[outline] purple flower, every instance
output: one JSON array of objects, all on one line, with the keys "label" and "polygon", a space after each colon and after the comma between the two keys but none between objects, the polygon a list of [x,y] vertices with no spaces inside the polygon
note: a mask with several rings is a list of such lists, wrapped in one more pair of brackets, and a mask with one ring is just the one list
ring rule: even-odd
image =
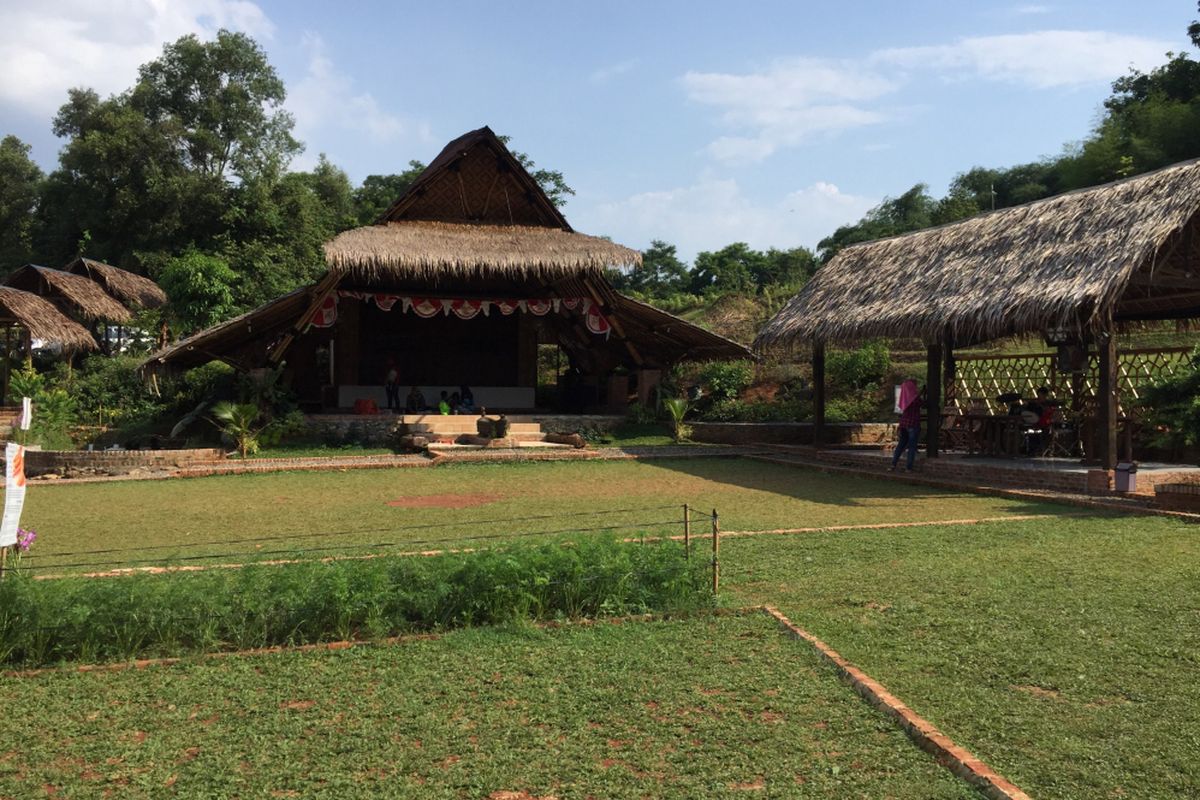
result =
[{"label": "purple flower", "polygon": [[37,537],[36,531],[18,528],[17,539],[17,545],[21,552],[27,552]]}]

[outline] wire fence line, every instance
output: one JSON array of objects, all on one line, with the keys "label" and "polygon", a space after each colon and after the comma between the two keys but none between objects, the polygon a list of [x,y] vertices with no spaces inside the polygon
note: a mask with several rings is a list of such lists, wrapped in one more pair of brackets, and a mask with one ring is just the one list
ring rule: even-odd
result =
[{"label": "wire fence line", "polygon": [[[274,557],[316,555],[367,550],[386,550],[399,547],[417,547],[468,544],[474,542],[526,539],[532,537],[654,529],[682,526],[684,543],[687,548],[693,512],[687,503],[591,511],[426,523],[399,528],[394,526],[326,531],[122,548],[100,548],[26,557],[19,569],[33,573],[70,569],[149,570],[158,567],[166,569],[193,563],[251,557],[248,565]],[[204,553],[188,552],[203,547],[346,537],[367,533],[403,532],[485,524],[493,526],[532,521],[603,516],[661,510],[680,509],[685,513],[680,518],[660,519],[607,525],[575,526],[539,531],[462,534],[420,539],[405,538],[269,549],[237,550]],[[120,557],[124,554],[142,554],[149,550],[170,551],[170,555],[135,557]],[[669,538],[643,535],[640,540]],[[94,555],[108,558],[71,560]]]}]

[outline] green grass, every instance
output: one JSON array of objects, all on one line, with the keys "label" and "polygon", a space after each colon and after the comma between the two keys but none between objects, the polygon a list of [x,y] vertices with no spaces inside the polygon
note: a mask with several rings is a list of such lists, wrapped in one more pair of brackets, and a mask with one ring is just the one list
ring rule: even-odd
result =
[{"label": "green grass", "polygon": [[134,575],[115,580],[68,579],[35,581],[20,572],[0,582],[0,664],[39,666],[70,661],[99,662],[349,639],[379,638],[412,632],[530,620],[591,618],[632,613],[687,611],[713,604],[709,572],[701,558],[687,559],[679,542],[622,543],[603,536],[580,537],[569,546],[546,543],[539,546],[517,545],[425,558],[388,558],[318,562],[168,575]]},{"label": "green grass", "polygon": [[976,797],[967,787],[910,744],[894,725],[868,707],[803,645],[782,635],[773,621],[754,615],[550,630],[484,629],[455,632],[441,639],[335,652],[242,657],[107,674],[62,672],[0,683],[6,734],[0,757],[0,796],[26,797],[45,794],[50,787],[69,797],[100,797],[110,790],[123,797],[315,797],[480,798],[506,791],[563,798],[848,797],[932,799]]},{"label": "green grass", "polygon": [[[467,465],[424,469],[362,470],[226,476],[199,479],[29,487],[22,524],[40,535],[26,563],[43,571],[57,564],[126,565],[145,559],[168,562],[210,554],[225,560],[300,555],[299,550],[317,548],[321,555],[378,550],[373,545],[400,541],[415,549],[442,546],[470,536],[510,536],[554,530],[622,525],[628,533],[680,533],[683,502],[704,514],[718,508],[725,531],[896,521],[938,520],[1056,510],[1056,506],[907,486],[891,482],[832,475],[746,460],[709,458],[647,462],[579,462]],[[396,507],[388,503],[430,496],[472,495],[483,504],[457,509]],[[548,517],[511,523],[502,520],[532,516]],[[619,514],[614,510],[656,508]]]},{"label": "green grass", "polygon": [[1200,543],[1195,526],[1165,519],[1124,517],[1054,520],[753,539],[732,539],[722,548],[727,588],[731,602],[771,602],[866,671],[960,743],[1037,798],[1130,797],[1194,797],[1200,795]]}]

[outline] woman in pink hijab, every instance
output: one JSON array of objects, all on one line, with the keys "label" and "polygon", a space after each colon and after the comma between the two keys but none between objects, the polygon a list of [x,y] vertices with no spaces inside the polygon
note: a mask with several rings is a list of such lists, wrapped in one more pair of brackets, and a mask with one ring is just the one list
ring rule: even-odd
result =
[{"label": "woman in pink hijab", "polygon": [[911,472],[914,468],[914,462],[920,436],[920,423],[921,395],[915,380],[907,379],[901,384],[898,404],[901,410],[898,441],[893,456],[891,468],[893,472],[897,467],[901,454],[907,450],[906,471]]}]

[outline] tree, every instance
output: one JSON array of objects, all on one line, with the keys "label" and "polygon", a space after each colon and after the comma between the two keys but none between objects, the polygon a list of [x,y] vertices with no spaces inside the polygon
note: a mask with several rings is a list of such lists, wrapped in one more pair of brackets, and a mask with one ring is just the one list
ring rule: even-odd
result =
[{"label": "tree", "polygon": [[821,263],[826,263],[839,251],[848,245],[887,237],[928,227],[932,224],[938,203],[929,195],[925,184],[919,183],[898,197],[886,199],[864,216],[857,224],[839,227],[832,235],[817,243]]},{"label": "tree", "polygon": [[238,277],[223,259],[191,249],[182,255],[168,261],[159,278],[159,284],[169,297],[168,314],[187,332],[205,328],[227,317],[234,309],[234,288]]},{"label": "tree", "polygon": [[765,257],[761,252],[751,249],[747,243],[738,242],[727,246],[716,252],[703,251],[697,255],[692,273],[692,290],[696,293],[753,293],[757,287],[754,275],[764,268]]},{"label": "tree", "polygon": [[15,136],[9,135],[0,140],[0,268],[6,272],[30,261],[32,257],[32,239],[35,207],[43,175],[40,169],[29,157],[30,147]]},{"label": "tree", "polygon": [[361,226],[371,224],[391,206],[412,184],[426,167],[421,161],[410,160],[408,169],[401,173],[388,175],[368,175],[360,187],[353,191],[353,200],[356,219]]},{"label": "tree", "polygon": [[807,247],[796,247],[785,250],[769,248],[760,262],[751,265],[751,271],[759,291],[771,286],[782,286],[797,287],[807,281],[815,272],[817,268],[816,257]]},{"label": "tree", "polygon": [[613,284],[618,290],[636,292],[644,296],[654,298],[663,298],[679,292],[688,291],[690,280],[689,269],[687,264],[677,257],[677,247],[660,240],[653,240],[650,247],[642,253],[642,267],[613,276]]},{"label": "tree", "polygon": [[171,136],[187,169],[224,181],[231,175],[242,179],[283,170],[302,146],[290,135],[295,121],[281,106],[286,96],[284,85],[259,45],[246,34],[219,30],[214,41],[204,42],[189,34],[166,46],[161,57],[139,68],[139,79],[130,96],[130,105],[152,123]]}]

